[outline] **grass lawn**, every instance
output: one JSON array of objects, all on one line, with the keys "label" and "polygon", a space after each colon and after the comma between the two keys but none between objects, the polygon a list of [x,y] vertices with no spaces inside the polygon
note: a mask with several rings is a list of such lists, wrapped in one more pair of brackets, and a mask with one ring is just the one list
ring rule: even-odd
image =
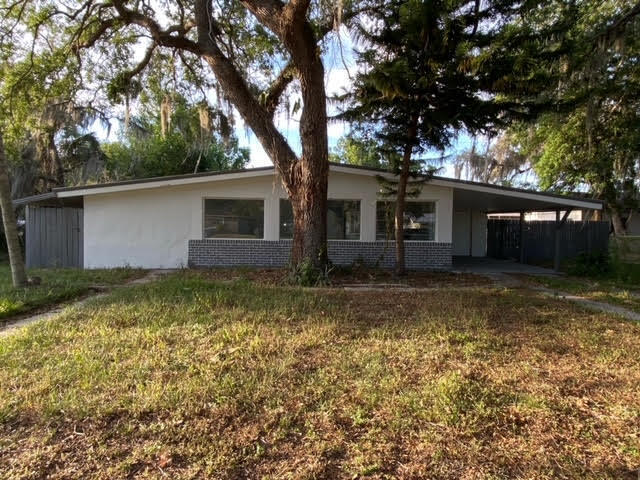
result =
[{"label": "grass lawn", "polygon": [[599,280],[582,277],[574,277],[570,276],[564,277],[528,276],[524,276],[528,282],[544,286],[548,288],[581,296],[594,300],[618,305],[640,313],[640,285],[633,285],[612,280]]},{"label": "grass lawn", "polygon": [[32,269],[27,272],[30,277],[41,277],[41,285],[15,289],[12,284],[10,266],[6,263],[0,263],[0,324],[8,317],[55,304],[81,296],[87,293],[92,286],[120,284],[128,280],[142,275],[143,271],[129,268],[122,268],[106,270],[50,269]]},{"label": "grass lawn", "polygon": [[418,291],[348,292],[338,289],[307,290],[264,285],[243,280],[216,282],[201,273],[182,272],[151,284],[122,289],[51,321],[35,324],[0,341],[0,479],[63,478],[372,479],[636,478],[640,466],[640,325],[524,291],[487,288]]}]

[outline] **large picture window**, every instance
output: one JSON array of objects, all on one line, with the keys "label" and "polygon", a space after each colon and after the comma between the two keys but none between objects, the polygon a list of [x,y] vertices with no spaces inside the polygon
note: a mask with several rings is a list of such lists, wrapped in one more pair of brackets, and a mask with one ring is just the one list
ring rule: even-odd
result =
[{"label": "large picture window", "polygon": [[[328,200],[327,225],[327,237],[331,240],[360,240],[360,201],[356,200]],[[291,204],[288,199],[280,199],[280,238],[285,239],[289,239],[293,238],[293,213]]]},{"label": "large picture window", "polygon": [[262,239],[264,228],[264,200],[209,199],[204,200],[204,238],[233,238]]},{"label": "large picture window", "polygon": [[[435,240],[436,213],[435,208],[435,202],[417,202],[409,201],[405,203],[404,226],[404,240],[431,241]],[[395,202],[377,202],[376,223],[376,239],[381,240],[389,239],[392,240],[396,237],[394,231]]]}]

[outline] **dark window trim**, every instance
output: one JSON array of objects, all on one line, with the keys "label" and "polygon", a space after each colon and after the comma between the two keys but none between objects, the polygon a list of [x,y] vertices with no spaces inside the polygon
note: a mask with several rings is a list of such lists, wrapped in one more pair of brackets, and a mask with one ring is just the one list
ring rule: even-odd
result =
[{"label": "dark window trim", "polygon": [[[201,198],[201,240],[214,240],[218,239],[225,240],[238,240],[261,241],[265,240],[266,210],[266,198],[262,197],[249,197],[245,198],[241,197],[227,197],[207,196]],[[206,200],[237,200],[241,201],[245,200],[250,201],[262,201],[263,225],[262,237],[258,238],[234,237],[205,237],[205,208]]]},{"label": "dark window trim", "polygon": [[[365,199],[361,198],[328,198],[327,201],[359,202],[359,224],[358,239],[327,239],[328,242],[362,242],[362,222],[363,216],[362,212],[363,206]],[[290,198],[285,196],[283,197],[278,197],[278,207],[277,224],[278,240],[292,240],[292,237],[282,237],[280,233],[281,221],[281,213],[280,202],[284,200],[290,202]]]},{"label": "dark window trim", "polygon": [[[438,223],[439,199],[407,199],[406,203],[434,203],[434,236],[433,240],[424,240],[404,239],[405,242],[439,243],[438,237],[439,231]],[[394,238],[390,239],[378,239],[378,224],[377,211],[378,203],[395,203],[395,200],[387,200],[378,198],[376,199],[375,208],[376,211],[374,235],[376,241],[394,240]]]}]

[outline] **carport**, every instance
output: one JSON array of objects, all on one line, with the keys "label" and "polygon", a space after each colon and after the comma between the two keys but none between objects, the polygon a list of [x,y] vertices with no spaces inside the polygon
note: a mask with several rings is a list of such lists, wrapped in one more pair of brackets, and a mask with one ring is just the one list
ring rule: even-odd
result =
[{"label": "carport", "polygon": [[[563,241],[566,253],[578,250],[573,246],[578,245],[585,250],[602,248],[608,237],[608,222],[583,222],[575,228],[566,226],[569,213],[576,209],[590,212],[602,210],[604,204],[600,201],[574,196],[566,196],[514,188],[501,187],[458,180],[453,190],[452,251],[454,257],[485,257],[490,253],[491,241],[516,242],[517,254],[513,257],[521,263],[525,263],[528,248],[532,249],[535,244],[542,242],[551,250],[555,270],[559,268],[563,250]],[[519,213],[519,219],[509,225],[512,231],[497,240],[494,236],[488,236],[488,224],[487,215],[494,213]],[[555,213],[555,222],[538,222],[545,224],[532,233],[530,222],[525,222],[525,213],[534,212],[551,211]],[[535,240],[525,241],[535,232]]]}]

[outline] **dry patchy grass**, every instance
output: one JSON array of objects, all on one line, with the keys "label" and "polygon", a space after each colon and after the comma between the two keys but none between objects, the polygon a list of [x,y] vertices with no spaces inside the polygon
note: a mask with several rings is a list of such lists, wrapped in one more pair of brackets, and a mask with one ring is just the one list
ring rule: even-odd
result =
[{"label": "dry patchy grass", "polygon": [[258,285],[245,281],[213,282],[199,274],[180,273],[150,285],[127,288],[58,319],[33,326],[0,342],[0,478],[86,478],[355,479],[637,478],[633,470],[640,467],[640,326],[522,291],[491,289],[380,293],[308,290]]}]

